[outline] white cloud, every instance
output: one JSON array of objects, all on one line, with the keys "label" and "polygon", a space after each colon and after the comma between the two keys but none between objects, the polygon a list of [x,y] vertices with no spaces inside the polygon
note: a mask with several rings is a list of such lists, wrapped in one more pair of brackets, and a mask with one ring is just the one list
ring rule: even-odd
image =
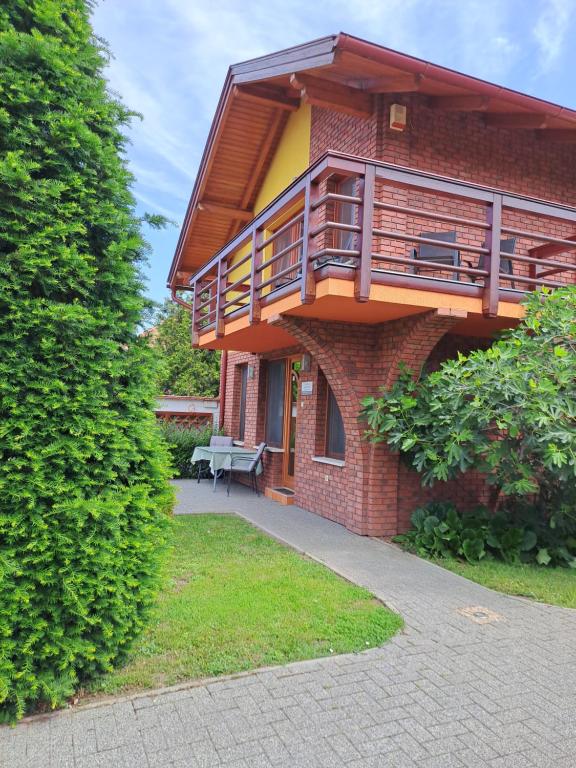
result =
[{"label": "white cloud", "polygon": [[138,190],[135,190],[133,194],[136,199],[145,207],[147,213],[154,214],[160,214],[174,222],[180,226],[182,215],[182,211],[178,212],[160,205],[157,200],[142,193]]},{"label": "white cloud", "polygon": [[147,189],[153,193],[163,193],[169,196],[175,200],[186,202],[187,196],[183,190],[183,186],[174,179],[169,169],[149,167],[136,161],[130,161],[130,169],[136,178],[139,185]]},{"label": "white cloud", "polygon": [[533,35],[539,50],[540,69],[545,72],[553,68],[563,52],[570,21],[575,9],[575,0],[545,0],[543,8],[536,21],[533,31]]},{"label": "white cloud", "polygon": [[502,79],[512,70],[519,52],[519,46],[511,42],[508,32],[509,24],[510,3],[504,3],[500,0],[441,0],[441,2],[431,2],[428,6],[429,41],[428,58],[465,73],[489,80]]},{"label": "white cloud", "polygon": [[143,121],[135,119],[131,131],[131,137],[134,144],[141,150],[145,144],[153,154],[157,155],[172,167],[173,171],[192,181],[194,176],[193,169],[183,161],[194,153],[194,146],[178,128],[178,122],[171,124],[170,115],[175,116],[182,110],[175,102],[180,98],[180,94],[167,90],[166,85],[158,82],[158,77],[147,76],[141,69],[129,69],[125,62],[114,59],[107,72],[111,85],[121,96],[126,105],[143,115]]}]

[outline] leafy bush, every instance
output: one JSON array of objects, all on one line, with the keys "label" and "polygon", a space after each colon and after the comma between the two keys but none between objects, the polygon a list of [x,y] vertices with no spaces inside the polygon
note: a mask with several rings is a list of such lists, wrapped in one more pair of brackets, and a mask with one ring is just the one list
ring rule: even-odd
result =
[{"label": "leafy bush", "polygon": [[545,290],[530,293],[524,302],[527,316],[517,327],[504,332],[503,337],[489,348],[444,362],[440,369],[415,381],[409,370],[403,373],[390,391],[364,399],[362,414],[368,424],[367,437],[373,441],[385,441],[395,449],[400,450],[428,485],[455,477],[471,468],[486,472],[487,481],[495,486],[495,509],[501,496],[516,498],[528,497],[544,521],[552,515],[573,514],[576,508],[576,285],[561,287],[550,293]]},{"label": "leafy bush", "polygon": [[487,557],[493,557],[510,564],[525,562],[535,562],[541,565],[565,565],[576,566],[576,538],[573,531],[570,537],[563,531],[557,537],[550,526],[545,526],[531,508],[526,507],[520,512],[502,511],[493,515],[484,506],[467,513],[460,513],[451,502],[432,502],[415,510],[411,518],[413,529],[406,533],[395,537],[395,541],[420,555],[445,558],[463,558],[472,563]]},{"label": "leafy bush", "polygon": [[169,394],[214,397],[218,394],[220,381],[220,351],[191,348],[191,313],[168,298],[156,314],[155,321],[156,334],[148,336],[159,358],[158,380],[161,391]]},{"label": "leafy bush", "polygon": [[541,565],[562,566],[576,567],[576,514],[573,508],[569,509],[565,508],[557,510],[547,517],[543,518],[538,507],[524,500],[520,499],[513,502],[510,499],[507,503],[506,513],[516,524],[533,530],[537,538],[537,546],[534,551],[536,562]]},{"label": "leafy bush", "polygon": [[169,422],[163,422],[158,426],[170,452],[173,467],[178,478],[186,478],[197,477],[198,465],[192,465],[190,461],[194,450],[198,446],[205,446],[209,444],[211,437],[214,433],[212,427],[208,426],[203,429],[192,428]]},{"label": "leafy bush", "polygon": [[143,625],[155,587],[158,562],[172,498],[167,481],[168,457],[154,427],[154,363],[148,346],[136,336],[143,306],[138,266],[145,249],[129,188],[131,181],[122,152],[125,142],[121,129],[131,114],[107,92],[102,70],[107,57],[90,30],[88,4],[79,0],[5,0],[0,6],[0,373],[0,708],[3,719],[14,719],[40,701],[55,708],[73,693],[74,687],[119,663]]}]

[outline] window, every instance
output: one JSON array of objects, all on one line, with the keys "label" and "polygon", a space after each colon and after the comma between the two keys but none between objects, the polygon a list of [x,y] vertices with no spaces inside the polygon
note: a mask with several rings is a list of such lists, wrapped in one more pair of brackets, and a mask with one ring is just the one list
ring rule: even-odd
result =
[{"label": "window", "polygon": [[279,448],[283,447],[284,400],[285,394],[286,360],[269,361],[267,369],[267,388],[266,411],[266,442],[269,446]]},{"label": "window", "polygon": [[345,435],[343,422],[340,410],[332,391],[328,386],[327,395],[327,410],[326,425],[325,448],[325,455],[330,458],[339,459],[344,459],[345,451]]},{"label": "window", "polygon": [[[345,203],[339,202],[336,207],[336,220],[340,223],[355,225],[357,216],[356,214],[357,206],[351,203]],[[355,233],[341,230],[338,230],[336,236],[336,247],[345,250],[353,250],[355,243]],[[348,196],[356,196],[356,178],[348,178],[339,183],[337,189],[337,193]]]},{"label": "window", "polygon": [[[293,224],[275,239],[272,245],[272,255],[275,256],[302,237],[302,221],[298,221]],[[297,265],[300,262],[302,254],[302,245],[300,244],[287,252],[272,264],[272,274],[275,275],[293,265]],[[299,270],[295,266],[294,270],[280,277],[274,282],[273,287],[277,288],[296,279]]]},{"label": "window", "polygon": [[240,366],[240,387],[239,410],[239,422],[238,439],[242,441],[244,440],[245,432],[246,402],[248,371],[248,367],[246,364]]}]

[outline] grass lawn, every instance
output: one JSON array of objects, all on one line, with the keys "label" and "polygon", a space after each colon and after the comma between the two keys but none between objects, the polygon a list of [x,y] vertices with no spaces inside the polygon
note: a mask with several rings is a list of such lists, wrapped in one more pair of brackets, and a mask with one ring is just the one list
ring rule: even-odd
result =
[{"label": "grass lawn", "polygon": [[547,603],[576,609],[576,570],[567,568],[546,568],[533,565],[510,565],[496,561],[482,561],[476,565],[455,560],[444,559],[434,561],[439,565],[485,586],[507,594],[526,597]]},{"label": "grass lawn", "polygon": [[232,673],[257,667],[365,649],[385,643],[402,625],[402,619],[379,602],[366,590],[348,583],[326,568],[295,553],[233,515],[200,515],[174,518],[171,548],[164,567],[163,583],[148,629],[135,647],[129,663],[101,679],[91,688],[92,692],[116,693],[168,685],[185,680]]}]

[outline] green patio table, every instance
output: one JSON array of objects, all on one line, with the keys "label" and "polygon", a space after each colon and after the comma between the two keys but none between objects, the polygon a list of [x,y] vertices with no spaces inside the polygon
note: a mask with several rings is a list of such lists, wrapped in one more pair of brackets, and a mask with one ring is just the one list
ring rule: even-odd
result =
[{"label": "green patio table", "polygon": [[[202,460],[208,461],[212,473],[214,478],[213,483],[213,491],[216,487],[216,481],[219,474],[230,469],[232,464],[232,456],[250,459],[254,457],[257,451],[253,449],[252,450],[239,446],[197,446],[194,450],[191,460],[192,464],[196,463]],[[260,461],[255,471],[257,475],[262,474],[262,465]]]}]

